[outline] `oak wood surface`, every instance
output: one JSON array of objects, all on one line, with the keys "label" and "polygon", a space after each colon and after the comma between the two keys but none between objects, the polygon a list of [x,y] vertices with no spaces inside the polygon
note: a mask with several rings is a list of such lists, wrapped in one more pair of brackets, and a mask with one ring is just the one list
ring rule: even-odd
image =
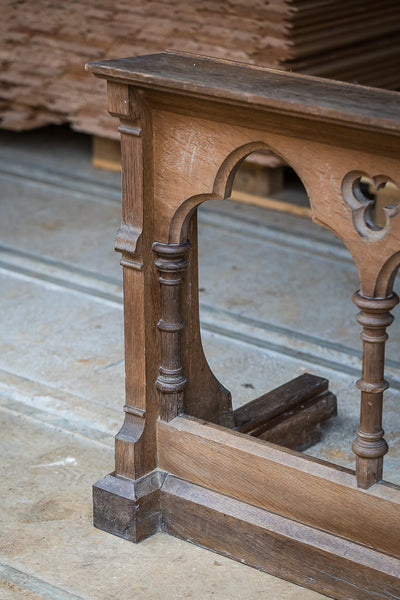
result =
[{"label": "oak wood surface", "polygon": [[[160,304],[155,267],[151,247],[154,240],[154,235],[149,217],[152,211],[153,195],[153,180],[151,168],[153,151],[152,142],[152,116],[146,101],[132,93],[128,86],[119,86],[110,81],[108,85],[111,93],[108,99],[108,107],[112,115],[118,115],[123,121],[120,127],[122,157],[122,197],[121,226],[115,239],[115,249],[121,253],[121,264],[123,268],[124,298],[125,380],[126,396],[124,410],[124,422],[115,440],[115,468],[117,475],[136,480],[154,469],[157,463],[155,443],[155,422],[158,416],[158,405],[156,387],[147,385],[148,380],[156,381],[160,358],[157,331],[153,324],[157,322]],[[135,111],[132,112],[131,101],[135,97]]]},{"label": "oak wood surface", "polygon": [[400,508],[400,496],[398,487],[379,484],[366,491],[357,488],[353,472],[242,434],[186,417],[179,417],[168,423],[158,422],[159,467],[164,470],[181,478],[318,528],[359,542],[387,553],[400,556],[400,534],[398,516]]},{"label": "oak wood surface", "polygon": [[235,425],[235,430],[265,440],[302,452],[322,439],[321,423],[337,415],[337,408],[336,397],[328,389],[328,380],[306,373],[236,409],[233,414]]},{"label": "oak wood surface", "polygon": [[322,424],[329,419],[337,415],[337,408],[336,397],[331,392],[327,392],[315,398],[300,404],[292,409],[285,411],[273,418],[259,425],[254,429],[248,432],[249,435],[289,448],[300,451],[304,451],[322,439]]},{"label": "oak wood surface", "polygon": [[182,286],[182,292],[185,299],[182,308],[182,312],[185,325],[182,334],[182,343],[184,348],[190,347],[190,352],[182,352],[182,365],[188,381],[184,396],[184,413],[229,427],[233,427],[233,422],[232,400],[230,392],[220,383],[212,371],[207,361],[202,344],[199,313],[198,272],[198,251],[197,210],[191,217],[188,229],[188,238],[191,244],[190,260],[187,269],[187,275],[184,279]]},{"label": "oak wood surface", "polygon": [[[181,490],[165,500],[165,520],[171,532],[190,538],[190,518],[197,541],[224,553],[237,527],[255,548],[242,558],[250,564],[268,568],[266,555],[260,550],[261,566],[254,555],[262,539],[271,544],[271,530],[251,521],[253,507],[297,523],[285,536],[278,534],[280,548],[270,566],[274,569],[287,550],[290,556],[284,576],[296,578],[304,540],[297,537],[303,526],[311,530],[303,583],[313,587],[342,574],[341,593],[357,600],[362,597],[355,578],[362,577],[380,598],[390,597],[400,577],[388,570],[392,556],[400,557],[400,488],[380,480],[382,460],[386,447],[381,430],[385,329],[392,319],[387,313],[394,305],[393,282],[400,264],[400,205],[391,201],[379,207],[380,221],[376,220],[375,200],[365,194],[364,182],[377,191],[387,184],[399,191],[400,111],[397,94],[206,58],[168,53],[92,64],[87,68],[108,82],[108,110],[121,121],[123,189],[122,222],[116,241],[124,271],[126,367],[125,421],[116,439],[116,478],[127,478],[135,490],[139,480],[158,469],[183,480]],[[360,287],[357,297],[364,341],[360,426],[355,446],[357,473],[215,424],[233,425],[230,395],[213,376],[202,351],[199,324],[195,210],[203,202],[229,198],[237,169],[247,156],[258,151],[271,151],[296,170],[309,196],[313,219],[336,234],[349,249],[359,273]],[[320,394],[309,407],[310,415],[333,407],[323,379]],[[243,514],[227,518],[222,509],[222,496],[230,506],[239,501]],[[295,424],[301,437],[303,409],[291,415],[281,428]],[[190,499],[193,484],[207,488],[204,496]],[[224,532],[222,542],[213,521],[218,517]],[[327,554],[319,536],[337,549]],[[194,244],[192,256],[186,252],[191,236]],[[133,512],[133,523],[140,523],[140,513]],[[200,419],[178,415],[190,411]],[[317,435],[317,424],[309,430],[312,437]],[[118,512],[118,498],[109,505]],[[272,404],[272,419],[280,419]],[[220,504],[216,510],[210,495]],[[263,406],[258,400],[252,408]]]},{"label": "oak wood surface", "polygon": [[30,129],[52,124],[69,123],[75,130],[115,139],[118,134],[104,111],[104,88],[101,81],[93,82],[82,70],[83,61],[130,55],[142,55],[161,51],[168,47],[261,65],[276,66],[283,69],[395,89],[400,87],[399,3],[392,0],[368,0],[305,2],[301,0],[284,0],[250,3],[243,0],[232,1],[228,7],[216,0],[175,0],[171,2],[156,0],[115,0],[111,3],[86,0],[65,4],[43,0],[3,0],[2,5],[2,69],[0,73],[0,127],[16,130]]},{"label": "oak wood surface", "polygon": [[155,90],[175,90],[187,95],[191,95],[224,101],[275,109],[280,113],[305,114],[321,120],[349,123],[379,130],[389,130],[400,135],[400,109],[398,93],[359,86],[271,69],[206,58],[174,53],[164,53],[145,56],[111,60],[86,64],[86,69],[101,77],[118,79]]},{"label": "oak wood surface", "polygon": [[353,301],[361,310],[357,317],[357,321],[363,328],[361,335],[363,342],[363,358],[362,377],[355,383],[361,391],[360,425],[357,434],[357,438],[353,444],[353,449],[357,457],[357,480],[360,487],[367,488],[383,478],[383,457],[389,449],[382,428],[383,392],[390,386],[384,379],[384,363],[385,343],[388,338],[386,329],[393,321],[393,317],[389,311],[394,308],[399,301],[398,296],[394,293],[387,298],[373,299],[366,299],[358,293],[353,295]]},{"label": "oak wood surface", "polygon": [[273,390],[272,390],[236,409],[234,413],[235,427],[243,433],[247,433],[250,430],[255,429],[258,425],[258,420],[262,423],[266,420],[270,419],[294,407],[300,403],[308,400],[328,390],[328,380],[305,373]]},{"label": "oak wood surface", "polygon": [[[370,153],[376,156],[385,156],[397,158],[399,145],[398,134],[392,134],[391,129],[378,129],[366,122],[350,122],[343,123],[325,120],[316,127],[310,124],[317,118],[311,118],[305,114],[292,114],[288,112],[281,114],[278,110],[254,106],[250,116],[245,103],[241,105],[235,105],[234,109],[227,110],[226,106],[231,106],[231,102],[224,103],[217,99],[199,98],[195,96],[176,94],[172,91],[160,91],[150,87],[145,93],[153,107],[173,113],[183,114],[194,118],[199,117],[236,126],[240,124],[244,126],[251,124],[251,128],[259,132],[263,131],[273,134],[280,134],[284,131],[293,138],[300,138],[304,141],[316,140],[330,146],[337,146]],[[284,162],[288,162],[285,157],[280,156],[272,144],[255,150],[267,150],[277,153]]]},{"label": "oak wood surface", "polygon": [[95,527],[130,541],[137,542],[160,530],[161,523],[160,490],[165,478],[165,474],[155,469],[146,476],[134,482],[130,479],[117,476],[114,472],[106,476],[93,485],[93,520]]},{"label": "oak wood surface", "polygon": [[163,527],[165,531],[216,551],[229,557],[328,595],[337,600],[394,600],[400,598],[399,586],[400,560],[291,520],[196,485],[168,475],[162,489],[161,500],[163,515]]}]

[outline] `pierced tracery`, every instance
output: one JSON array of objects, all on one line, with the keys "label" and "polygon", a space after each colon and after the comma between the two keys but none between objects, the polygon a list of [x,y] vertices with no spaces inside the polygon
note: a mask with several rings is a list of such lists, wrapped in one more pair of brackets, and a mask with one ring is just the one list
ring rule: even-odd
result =
[{"label": "pierced tracery", "polygon": [[377,175],[370,177],[365,173],[356,171],[352,171],[346,175],[343,180],[342,189],[343,196],[345,201],[352,211],[352,216],[354,225],[358,233],[363,237],[371,241],[380,240],[386,236],[390,226],[390,220],[400,212],[400,191],[397,185],[388,177],[384,175]]}]

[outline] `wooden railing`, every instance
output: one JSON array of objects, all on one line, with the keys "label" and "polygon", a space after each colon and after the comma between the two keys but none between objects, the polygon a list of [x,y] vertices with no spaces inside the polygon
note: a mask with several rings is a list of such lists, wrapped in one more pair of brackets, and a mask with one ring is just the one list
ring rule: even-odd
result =
[{"label": "wooden railing", "polygon": [[[87,69],[108,81],[108,107],[111,114],[119,118],[122,147],[123,204],[122,223],[116,242],[124,270],[126,366],[125,423],[116,437],[116,470],[94,486],[95,525],[134,542],[162,529],[337,598],[371,599],[400,599],[400,489],[382,480],[383,458],[387,450],[382,427],[382,397],[387,385],[384,379],[384,348],[393,307],[399,302],[392,285],[400,263],[400,206],[386,205],[375,220],[372,198],[366,196],[361,183],[366,179],[378,189],[387,184],[399,188],[400,158],[400,109],[399,94],[190,55],[169,53],[89,64]],[[309,196],[313,219],[334,232],[350,250],[358,271],[360,286],[353,298],[360,311],[357,319],[362,327],[363,369],[357,385],[361,391],[360,424],[353,447],[357,459],[355,472],[246,435],[236,423],[229,392],[214,378],[202,351],[198,314],[196,208],[203,202],[228,198],[237,167],[251,152],[268,149],[296,170]]]}]

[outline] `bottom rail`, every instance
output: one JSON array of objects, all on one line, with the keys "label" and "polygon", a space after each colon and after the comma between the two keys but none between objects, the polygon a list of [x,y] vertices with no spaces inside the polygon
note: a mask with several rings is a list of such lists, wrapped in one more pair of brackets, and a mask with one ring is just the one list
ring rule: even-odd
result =
[{"label": "bottom rail", "polygon": [[161,505],[163,528],[166,532],[267,572],[340,600],[394,600],[400,598],[400,560],[336,536],[293,521],[260,508],[168,475],[161,491]]},{"label": "bottom rail", "polygon": [[387,483],[379,483],[368,490],[358,488],[354,471],[331,464],[222,427],[184,416],[176,418],[168,423],[158,421],[159,469],[193,483],[308,525],[400,558],[399,516],[400,512],[400,487]]}]

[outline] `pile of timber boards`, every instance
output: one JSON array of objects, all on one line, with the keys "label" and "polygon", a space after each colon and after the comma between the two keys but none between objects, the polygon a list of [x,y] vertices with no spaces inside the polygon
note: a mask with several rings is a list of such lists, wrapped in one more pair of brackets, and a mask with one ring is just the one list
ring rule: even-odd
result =
[{"label": "pile of timber boards", "polygon": [[88,61],[152,53],[169,48],[291,70],[393,89],[400,89],[400,2],[396,0],[382,0],[378,3],[367,0],[274,0],[225,0],[85,0],[62,2],[55,0],[2,0],[2,11],[0,98],[0,115],[3,128],[19,130],[35,128],[47,124],[69,122],[75,129],[106,137],[116,137],[114,122],[106,115],[104,83],[83,72],[83,64]]},{"label": "pile of timber boards", "polygon": [[376,2],[369,0],[351,0],[347,3],[335,0],[325,0],[312,2],[294,2],[296,9],[291,18],[290,49],[289,55],[285,58],[283,66],[298,72],[395,90],[400,88],[400,4],[397,0]]}]

